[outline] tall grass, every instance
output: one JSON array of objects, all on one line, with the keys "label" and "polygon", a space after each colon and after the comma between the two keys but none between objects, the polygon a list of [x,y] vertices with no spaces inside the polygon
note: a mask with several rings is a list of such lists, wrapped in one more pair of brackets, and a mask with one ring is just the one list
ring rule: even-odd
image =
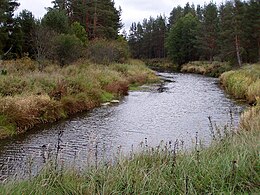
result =
[{"label": "tall grass", "polygon": [[226,91],[231,94],[236,98],[245,99],[250,103],[252,104],[256,102],[259,97],[260,99],[260,64],[256,64],[254,65],[249,65],[245,66],[240,69],[227,72],[221,75],[220,80]]},{"label": "tall grass", "polygon": [[[197,140],[194,151],[188,152],[181,150],[181,143],[177,141],[173,143],[169,143],[153,148],[144,145],[142,152],[133,154],[128,158],[122,158],[114,165],[108,164],[98,167],[88,167],[85,171],[80,172],[73,168],[59,170],[55,169],[53,164],[47,167],[37,176],[31,180],[10,182],[0,185],[0,193],[3,194],[102,194],[255,194],[259,193],[260,189],[259,185],[260,177],[259,170],[260,162],[259,158],[260,136],[260,126],[259,125],[249,131],[235,131],[231,129],[228,133],[226,131],[214,141],[209,148],[203,148]],[[260,112],[256,112],[259,118]]]},{"label": "tall grass", "polygon": [[149,82],[153,82],[157,80],[155,73],[145,67],[144,63],[138,62],[135,64],[112,64],[108,66],[94,64],[84,60],[79,61],[74,64],[61,68],[60,66],[53,64],[48,65],[41,71],[38,70],[37,63],[26,58],[15,61],[7,61],[3,63],[2,68],[6,74],[0,76],[0,139],[12,135],[25,131],[33,127],[38,124],[52,122],[69,116],[75,113],[89,110],[103,103],[127,94],[129,84],[136,84],[140,85]]}]

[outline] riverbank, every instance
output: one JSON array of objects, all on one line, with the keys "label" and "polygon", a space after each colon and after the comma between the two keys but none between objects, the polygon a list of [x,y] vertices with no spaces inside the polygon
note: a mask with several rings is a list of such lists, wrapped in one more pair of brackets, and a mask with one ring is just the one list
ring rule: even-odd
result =
[{"label": "riverbank", "polygon": [[131,155],[130,158],[119,159],[118,164],[102,164],[97,168],[93,167],[89,167],[84,171],[79,172],[76,168],[66,169],[60,164],[56,167],[54,162],[50,163],[38,176],[29,180],[5,184],[0,185],[0,193],[5,194],[110,194],[209,194],[255,194],[259,193],[259,150],[260,128],[259,106],[258,109],[253,111],[256,115],[252,114],[252,110],[245,112],[242,120],[248,124],[244,127],[241,126],[239,132],[231,127],[226,128],[221,132],[217,129],[213,128],[212,134],[215,138],[209,148],[205,148],[199,144],[199,141],[195,141],[195,146],[194,151],[190,152],[182,151],[180,142],[163,145],[159,148],[150,148],[143,144],[143,152]]},{"label": "riverbank", "polygon": [[252,104],[256,104],[257,100],[259,100],[260,98],[260,64],[256,64],[252,65],[248,65],[244,66],[237,70],[234,70],[223,73],[220,77],[220,81],[221,83],[224,87],[227,93],[231,94],[234,97],[238,99],[245,99],[248,103]]},{"label": "riverbank", "polygon": [[218,77],[223,73],[231,70],[232,69],[231,65],[227,62],[219,62],[215,61],[211,63],[208,61],[195,61],[182,65],[181,70],[181,72],[186,73],[193,73],[200,74],[213,77]]},{"label": "riverbank", "polygon": [[[210,147],[206,148],[199,144],[199,137],[195,143],[194,151],[190,152],[182,151],[180,142],[163,145],[158,149],[154,149],[144,146],[142,153],[134,154],[127,159],[123,158],[116,164],[112,165],[108,163],[98,168],[92,167],[88,168],[84,171],[78,172],[76,168],[64,169],[61,164],[59,170],[52,164],[38,176],[30,180],[11,183],[0,186],[0,192],[4,194],[114,194],[205,194],[256,194],[260,192],[259,185],[260,178],[259,173],[259,167],[260,163],[259,159],[260,119],[260,105],[257,97],[256,105],[250,108],[243,113],[241,117],[239,129],[236,129],[232,126],[226,126],[221,129],[213,125],[211,126],[213,141]],[[240,73],[236,70],[234,74]]]},{"label": "riverbank", "polygon": [[31,128],[44,123],[50,123],[70,116],[76,113],[90,110],[105,103],[115,99],[119,99],[122,95],[126,95],[131,84],[135,86],[157,81],[157,78],[153,71],[149,70],[141,61],[131,60],[126,64],[113,64],[108,66],[95,64],[85,61],[81,61],[62,68],[60,66],[51,64],[45,67],[43,70],[39,71],[37,67],[37,63],[25,57],[24,59],[16,61],[11,61],[3,62],[0,77],[0,139],[1,139],[22,133]]}]

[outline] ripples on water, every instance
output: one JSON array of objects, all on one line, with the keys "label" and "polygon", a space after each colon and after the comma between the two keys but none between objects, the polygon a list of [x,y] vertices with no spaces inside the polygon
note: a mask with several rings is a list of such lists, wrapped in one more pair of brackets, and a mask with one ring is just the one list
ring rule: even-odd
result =
[{"label": "ripples on water", "polygon": [[[30,132],[25,135],[6,141],[0,142],[0,180],[16,173],[22,173],[27,174],[32,165],[34,172],[40,170],[45,160],[47,153],[54,153],[57,143],[57,139],[59,131],[64,131],[62,137],[61,150],[59,158],[66,164],[72,164],[77,167],[83,167],[91,161],[97,156],[100,161],[105,160],[112,159],[119,150],[126,154],[134,147],[135,151],[142,141],[147,140],[149,146],[156,146],[163,140],[166,142],[178,139],[184,141],[186,148],[191,148],[197,131],[200,139],[207,145],[211,140],[208,117],[211,116],[213,121],[220,125],[224,125],[230,122],[229,110],[232,109],[234,117],[234,121],[237,122],[242,108],[233,101],[227,98],[224,93],[218,86],[218,80],[213,78],[205,77],[197,75],[186,74],[158,73],[165,81],[163,85],[145,86],[139,91],[130,92],[129,95],[123,98],[120,104],[106,107],[97,108],[90,112],[66,121],[60,122],[49,127],[44,127]],[[28,166],[28,162],[34,163]]]}]

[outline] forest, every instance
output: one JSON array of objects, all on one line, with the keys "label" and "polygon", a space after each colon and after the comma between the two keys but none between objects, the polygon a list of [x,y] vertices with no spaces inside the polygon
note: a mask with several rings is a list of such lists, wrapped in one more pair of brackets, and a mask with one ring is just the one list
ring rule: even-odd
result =
[{"label": "forest", "polygon": [[123,61],[130,56],[134,58],[145,59],[151,59],[156,58],[165,59],[169,59],[175,64],[181,65],[190,61],[200,60],[215,61],[226,61],[230,62],[234,65],[241,65],[243,63],[254,63],[260,61],[260,3],[256,0],[244,1],[236,0],[227,2],[218,6],[212,2],[201,6],[187,3],[184,7],[178,6],[173,8],[168,19],[166,16],[160,15],[155,18],[144,19],[142,23],[132,23],[128,34],[119,35],[119,32],[123,25],[121,21],[121,8],[116,9],[113,1],[109,0],[99,1],[92,1],[84,0],[80,1],[64,0],[57,0],[53,1],[53,7],[48,8],[47,12],[42,19],[36,19],[30,11],[24,10],[15,17],[13,12],[18,8],[19,4],[16,0],[1,0],[0,9],[0,19],[1,23],[0,28],[0,55],[2,60],[9,59],[16,59],[26,56],[38,61],[40,65],[44,65],[44,60],[50,60],[58,62],[63,66],[83,57],[89,58],[99,63],[108,63],[111,61]]},{"label": "forest", "polygon": [[151,17],[148,19],[144,19],[142,23],[132,23],[129,34],[128,40],[133,57],[140,58],[163,58],[167,57],[175,63],[180,65],[188,62],[197,60],[220,61],[228,61],[235,65],[241,65],[243,63],[252,63],[260,61],[260,3],[256,0],[244,1],[237,0],[233,1],[228,1],[224,4],[218,6],[212,2],[203,6],[199,5],[195,6],[194,4],[190,5],[188,2],[184,8],[179,6],[172,9],[169,18],[160,15],[156,18]]},{"label": "forest", "polygon": [[[57,0],[53,1],[53,7],[49,7],[46,13],[42,19],[36,19],[31,11],[23,10],[18,16],[14,16],[14,12],[18,8],[19,4],[16,0],[1,0],[0,7],[0,22],[1,20],[0,31],[1,36],[0,43],[0,55],[2,60],[17,59],[24,57],[29,57],[39,62],[40,66],[43,66],[45,60],[49,60],[59,62],[62,66],[73,62],[82,57],[88,58],[92,58],[96,61],[109,61],[111,57],[115,61],[120,61],[127,57],[126,45],[126,41],[120,38],[118,34],[119,30],[122,26],[120,16],[122,11],[116,9],[112,0],[95,1],[71,1]],[[105,57],[102,57],[105,52]]]}]

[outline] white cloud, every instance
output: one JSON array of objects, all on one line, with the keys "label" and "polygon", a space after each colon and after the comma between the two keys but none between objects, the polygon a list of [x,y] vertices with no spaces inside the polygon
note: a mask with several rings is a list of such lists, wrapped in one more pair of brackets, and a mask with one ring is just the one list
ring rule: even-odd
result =
[{"label": "white cloud", "polygon": [[[149,18],[150,16],[155,17],[161,14],[167,16],[168,16],[173,8],[179,5],[184,6],[188,1],[191,5],[193,2],[195,6],[198,4],[202,5],[206,2],[209,3],[213,0],[195,0],[190,1],[180,0],[159,0],[155,1],[149,0],[115,0],[116,7],[121,6],[122,10],[122,21],[125,25],[125,28],[128,32],[130,26],[132,22],[142,22],[144,18]],[[45,7],[49,7],[52,6],[51,1],[53,0],[17,0],[21,5],[18,11],[21,11],[22,9],[26,9],[30,11],[34,14],[36,18],[41,18],[46,12]],[[218,4],[224,0],[214,0],[212,1]]]},{"label": "white cloud", "polygon": [[18,0],[18,4],[19,2],[20,4],[19,8],[16,13],[20,12],[25,9],[31,11],[36,18],[42,18],[46,12],[47,12],[45,8],[50,7],[52,7],[51,0]]}]

